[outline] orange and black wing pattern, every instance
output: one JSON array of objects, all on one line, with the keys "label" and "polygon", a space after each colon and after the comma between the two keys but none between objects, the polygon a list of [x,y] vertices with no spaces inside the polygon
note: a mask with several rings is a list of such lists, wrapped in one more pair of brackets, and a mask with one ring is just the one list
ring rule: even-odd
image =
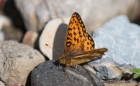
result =
[{"label": "orange and black wing pattern", "polygon": [[79,14],[75,12],[71,15],[73,16],[70,18],[69,24],[67,30],[66,40],[65,43],[64,52],[65,54],[68,53],[71,55],[77,55],[87,51],[93,50],[94,48],[94,41],[90,35],[86,32],[86,29],[84,24]]}]

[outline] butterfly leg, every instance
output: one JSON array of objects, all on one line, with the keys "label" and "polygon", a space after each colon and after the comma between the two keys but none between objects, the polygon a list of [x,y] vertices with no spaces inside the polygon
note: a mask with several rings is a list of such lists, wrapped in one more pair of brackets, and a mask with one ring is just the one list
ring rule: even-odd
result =
[{"label": "butterfly leg", "polygon": [[66,64],[64,73],[66,76],[67,72],[68,66]]},{"label": "butterfly leg", "polygon": [[78,69],[78,65],[76,65],[76,70],[79,72],[81,72],[79,68]]},{"label": "butterfly leg", "polygon": [[78,65],[74,66],[71,67],[73,68],[78,72],[80,72],[79,67],[78,69]]}]

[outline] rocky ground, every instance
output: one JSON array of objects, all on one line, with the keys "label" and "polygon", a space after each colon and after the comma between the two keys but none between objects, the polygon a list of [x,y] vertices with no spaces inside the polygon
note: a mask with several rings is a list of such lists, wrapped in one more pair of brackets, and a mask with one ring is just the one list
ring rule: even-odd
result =
[{"label": "rocky ground", "polygon": [[[0,70],[0,86],[140,86],[139,79],[134,79],[133,76],[132,68],[140,68],[140,45],[139,47],[140,39],[140,0],[107,0],[103,1],[95,0],[88,0],[84,1],[78,0],[72,0],[68,1],[64,0],[26,0],[0,0]],[[95,44],[95,48],[101,48],[105,47],[109,50],[99,59],[95,59],[87,63],[79,65],[76,67],[69,67],[65,72],[65,66],[55,63],[58,58],[64,53],[64,47],[65,37],[67,29],[67,25],[71,16],[73,12],[79,12],[88,32],[90,33],[94,40]]]}]

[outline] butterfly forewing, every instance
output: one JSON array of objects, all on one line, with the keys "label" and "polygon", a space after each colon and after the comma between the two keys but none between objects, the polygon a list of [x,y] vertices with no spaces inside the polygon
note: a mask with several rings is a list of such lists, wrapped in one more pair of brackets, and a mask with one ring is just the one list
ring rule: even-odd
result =
[{"label": "butterfly forewing", "polygon": [[89,51],[94,49],[94,42],[92,38],[86,31],[85,26],[79,14],[75,12],[70,19],[67,31],[66,40],[64,50],[64,54],[68,54],[70,56],[74,56],[80,54],[84,52]]}]

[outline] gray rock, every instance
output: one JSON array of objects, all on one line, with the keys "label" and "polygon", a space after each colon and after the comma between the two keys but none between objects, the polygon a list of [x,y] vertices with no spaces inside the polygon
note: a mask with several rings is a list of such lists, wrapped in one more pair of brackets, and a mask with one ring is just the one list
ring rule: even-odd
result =
[{"label": "gray rock", "polygon": [[104,86],[104,84],[102,84],[101,80],[96,77],[95,75],[90,72],[89,72],[84,68],[82,66],[78,65],[77,70],[73,67],[68,67],[68,69],[66,71],[66,76],[64,73],[64,69],[66,68],[60,65],[55,65],[53,64],[54,60],[50,60],[48,61],[47,61],[38,65],[32,72],[31,75],[31,82],[32,86]]},{"label": "gray rock", "polygon": [[140,44],[139,46],[140,40],[140,26],[137,25],[130,22],[128,18],[124,15],[120,15],[122,16],[119,16],[106,23],[106,24],[97,30],[94,31],[93,35],[94,41],[95,39],[96,48],[103,47],[109,48],[108,49],[108,51],[105,56],[102,57],[102,59],[90,62],[89,65],[94,68],[98,71],[98,75],[100,75],[100,78],[105,79],[112,79],[114,78],[119,79],[123,76],[127,74],[130,75],[132,74],[131,69],[134,67],[140,67],[140,62],[137,61],[140,61]]},{"label": "gray rock", "polygon": [[[83,1],[79,0],[69,0],[71,1],[63,0],[25,0],[15,0],[15,3],[18,9],[20,10],[21,14],[22,15],[27,29],[30,30],[39,30],[43,28],[45,26],[46,22],[50,21],[50,20],[55,18],[70,17],[72,13],[76,11],[77,12],[81,15],[87,28],[87,31],[91,33],[93,30],[98,28],[108,20],[109,20],[119,14],[125,14],[129,15],[130,11],[132,16],[131,8],[132,10],[139,9],[139,8],[133,5],[138,2],[134,0],[107,0],[103,1],[95,0],[87,0]],[[135,14],[132,15],[136,15],[136,12]],[[135,12],[134,10],[133,13]]]},{"label": "gray rock", "polygon": [[14,41],[0,41],[0,69],[1,67],[0,72],[0,79],[5,83],[3,84],[10,85],[16,83],[18,83],[22,85],[25,85],[27,78],[29,74],[34,68],[36,66],[40,63],[45,61],[44,57],[36,50],[35,50],[30,47],[26,45],[21,44]]}]

